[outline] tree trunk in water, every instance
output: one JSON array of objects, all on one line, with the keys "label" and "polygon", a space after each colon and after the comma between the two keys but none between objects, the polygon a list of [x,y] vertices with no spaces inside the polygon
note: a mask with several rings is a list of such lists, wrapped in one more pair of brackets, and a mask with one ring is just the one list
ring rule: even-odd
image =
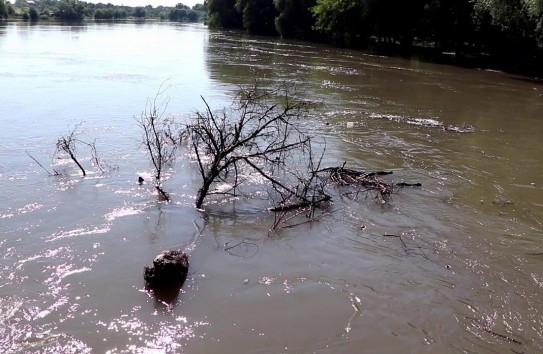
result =
[{"label": "tree trunk in water", "polygon": [[76,158],[74,154],[70,151],[68,151],[71,158],[76,164],[80,169],[81,170],[84,177],[86,176],[86,172],[79,162]]},{"label": "tree trunk in water", "polygon": [[211,183],[206,180],[203,184],[201,188],[198,190],[196,204],[196,208],[201,209],[203,202],[208,193]]}]

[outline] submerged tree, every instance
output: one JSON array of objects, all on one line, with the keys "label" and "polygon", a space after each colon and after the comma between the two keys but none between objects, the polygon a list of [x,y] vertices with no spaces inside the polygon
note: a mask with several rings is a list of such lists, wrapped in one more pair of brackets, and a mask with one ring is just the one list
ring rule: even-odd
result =
[{"label": "submerged tree", "polygon": [[304,176],[308,171],[296,171],[296,161],[313,161],[310,138],[299,129],[296,121],[306,116],[308,103],[292,95],[292,90],[286,87],[271,89],[260,88],[257,80],[251,87],[241,87],[231,107],[218,112],[213,112],[205,100],[206,112],[197,112],[195,117],[185,126],[185,134],[195,155],[202,182],[197,194],[196,207],[201,208],[207,196],[214,193],[211,188],[219,182],[229,187],[227,191],[223,190],[217,193],[229,193],[236,195],[238,188],[248,181],[247,175],[252,173],[269,183],[280,199],[280,203],[310,203],[317,204],[329,198],[319,190],[316,196],[311,194],[316,191],[311,185],[314,177],[309,172],[309,177]]},{"label": "submerged tree", "polygon": [[164,90],[160,90],[155,98],[148,100],[145,110],[136,120],[143,130],[143,144],[155,169],[155,186],[162,197],[169,200],[169,195],[162,189],[162,178],[165,167],[170,165],[175,161],[177,145],[182,142],[187,144],[201,177],[201,184],[197,192],[195,206],[200,209],[210,195],[248,196],[247,190],[266,194],[272,206],[270,210],[279,213],[273,227],[293,218],[287,214],[293,212],[294,216],[305,215],[310,221],[314,219],[315,211],[332,199],[327,189],[350,186],[354,188],[349,194],[357,194],[370,191],[377,191],[377,197],[386,202],[391,194],[399,188],[420,185],[403,183],[389,184],[379,180],[378,176],[391,174],[393,172],[367,172],[345,168],[345,163],[340,167],[321,167],[326,145],[308,135],[303,127],[309,112],[310,102],[302,99],[300,93],[286,84],[269,88],[262,88],[258,79],[253,84],[240,87],[231,105],[221,110],[213,110],[204,98],[205,110],[196,112],[182,123],[178,123],[164,115],[168,100],[160,100]]},{"label": "submerged tree", "polygon": [[175,122],[167,117],[165,117],[165,113],[168,103],[168,99],[163,99],[164,90],[162,86],[156,96],[152,99],[148,99],[144,110],[141,114],[139,118],[134,118],[143,131],[143,136],[142,145],[145,149],[153,166],[155,171],[154,178],[154,183],[155,187],[161,196],[166,200],[170,200],[169,194],[162,188],[162,181],[165,169],[170,166],[175,160],[175,153],[179,142],[174,139]]},{"label": "submerged tree", "polygon": [[78,123],[69,134],[62,136],[57,139],[54,157],[58,159],[68,158],[74,162],[85,177],[87,173],[78,158],[78,147],[82,145],[90,149],[92,164],[102,172],[105,172],[106,166],[98,156],[95,141],[89,142],[80,139],[79,136],[81,132],[80,129],[82,123]]}]

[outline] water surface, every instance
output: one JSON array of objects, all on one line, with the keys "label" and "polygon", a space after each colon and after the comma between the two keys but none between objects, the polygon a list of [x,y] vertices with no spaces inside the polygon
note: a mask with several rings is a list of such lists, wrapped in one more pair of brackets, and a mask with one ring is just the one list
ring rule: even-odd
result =
[{"label": "water surface", "polygon": [[[0,24],[0,142],[0,348],[2,352],[225,353],[401,352],[418,353],[533,353],[543,351],[543,177],[541,173],[543,141],[543,85],[528,78],[376,56],[301,42],[244,36],[238,33],[208,31],[204,26],[149,23],[67,25],[6,23]],[[169,173],[165,187],[172,192],[173,203],[159,202],[151,185],[135,183],[139,175],[149,177],[153,172],[140,145],[141,138],[134,119],[163,86],[169,98],[167,112],[182,117],[203,107],[200,94],[216,109],[228,104],[239,84],[252,82],[255,69],[268,85],[286,80],[319,104],[301,127],[326,140],[325,164],[394,172],[389,181],[421,182],[422,188],[401,190],[388,204],[377,201],[372,194],[344,195],[337,191],[329,214],[315,222],[270,233],[274,218],[255,199],[209,203],[203,215],[192,207],[199,180],[195,165],[183,154]],[[143,288],[142,269],[159,251],[176,247],[187,248],[191,264],[189,278],[173,306],[157,302]],[[27,156],[27,151],[49,168],[56,139],[82,122],[81,139],[95,140],[99,155],[114,168],[103,174],[91,168],[84,179],[70,163],[53,162],[64,175],[51,177]],[[91,167],[87,152],[80,151],[84,164]]]}]

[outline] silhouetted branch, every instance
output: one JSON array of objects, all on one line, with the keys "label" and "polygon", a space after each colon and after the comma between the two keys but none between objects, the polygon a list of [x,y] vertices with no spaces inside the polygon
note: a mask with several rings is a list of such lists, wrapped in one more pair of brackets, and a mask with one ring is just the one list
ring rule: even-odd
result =
[{"label": "silhouetted branch", "polygon": [[62,174],[60,173],[54,169],[53,168],[54,173],[53,173],[48,170],[36,159],[27,151],[25,151],[28,156],[35,162],[44,170],[50,175],[53,176],[58,176]]},{"label": "silhouetted branch", "polygon": [[176,129],[176,125],[174,121],[164,116],[169,100],[163,97],[165,89],[161,86],[155,97],[147,100],[145,108],[139,118],[134,118],[143,131],[143,139],[142,144],[146,151],[153,166],[155,171],[154,182],[155,187],[161,197],[168,201],[170,200],[169,194],[162,188],[162,181],[164,170],[167,166],[171,166],[175,160],[178,141],[174,137],[179,136]]}]

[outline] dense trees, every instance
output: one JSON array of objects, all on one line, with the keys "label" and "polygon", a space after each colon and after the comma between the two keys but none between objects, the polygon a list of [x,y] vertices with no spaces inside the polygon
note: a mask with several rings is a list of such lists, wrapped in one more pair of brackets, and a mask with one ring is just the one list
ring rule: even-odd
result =
[{"label": "dense trees", "polygon": [[[206,9],[203,4],[197,4],[192,9],[180,3],[173,8],[169,7],[159,6],[155,8],[150,5],[144,7],[116,6],[110,3],[101,3],[95,4],[77,0],[34,0],[30,2],[23,0],[16,0],[13,5],[5,0],[0,0],[0,19],[12,17],[14,18],[33,19],[41,18],[45,19],[49,18],[64,21],[80,21],[85,19],[108,20],[121,20],[129,18],[152,19],[195,22],[207,19]],[[175,16],[172,11],[181,9],[185,12],[181,15]]]},{"label": "dense trees", "polygon": [[239,29],[243,28],[242,23],[243,23],[241,14],[238,10],[239,6],[236,8],[236,0],[208,0],[206,4],[208,11],[209,20],[208,23],[211,28],[216,28]]},{"label": "dense trees", "polygon": [[210,18],[209,25],[213,28],[243,29],[254,34],[274,34],[289,38],[315,39],[355,47],[372,47],[378,49],[393,49],[404,52],[423,47],[436,53],[455,52],[457,57],[488,57],[492,64],[543,70],[543,0],[332,0],[206,0],[206,5]]},{"label": "dense trees", "polygon": [[250,32],[254,33],[267,34],[267,35],[276,33],[275,28],[275,19],[278,13],[274,5],[273,0],[236,0],[236,10],[242,14],[242,19],[243,27]]},{"label": "dense trees", "polygon": [[278,33],[283,37],[289,38],[310,39],[314,37],[315,32],[313,26],[314,24],[312,10],[315,5],[315,0],[274,0],[274,4],[278,12],[278,15],[275,20],[275,26]]},{"label": "dense trees", "polygon": [[4,2],[4,0],[0,0],[0,20],[1,20],[8,17],[7,8]]},{"label": "dense trees", "polygon": [[0,0],[0,21],[4,19],[6,19],[11,16],[13,16],[14,12],[13,5],[12,7],[11,3],[4,0]]},{"label": "dense trees", "polygon": [[53,17],[65,21],[79,21],[86,18],[94,18],[98,20],[119,20],[128,18],[155,19],[175,21],[206,21],[211,28],[241,29],[253,34],[278,35],[283,37],[322,41],[345,46],[399,52],[403,54],[424,48],[424,53],[465,63],[476,60],[484,65],[543,72],[543,0],[311,0],[204,0],[204,5],[198,4],[191,8],[179,2],[175,7],[131,7],[100,3],[96,4],[75,0],[34,0],[31,7],[26,0],[16,0],[13,5],[5,0],[0,0],[0,20],[10,17],[41,18]]},{"label": "dense trees", "polygon": [[37,21],[39,18],[39,14],[35,7],[31,7],[28,12],[28,15],[31,21]]},{"label": "dense trees", "polygon": [[85,17],[86,4],[79,1],[73,0],[62,0],[58,6],[58,10],[54,15],[61,20],[66,21],[82,21]]}]

